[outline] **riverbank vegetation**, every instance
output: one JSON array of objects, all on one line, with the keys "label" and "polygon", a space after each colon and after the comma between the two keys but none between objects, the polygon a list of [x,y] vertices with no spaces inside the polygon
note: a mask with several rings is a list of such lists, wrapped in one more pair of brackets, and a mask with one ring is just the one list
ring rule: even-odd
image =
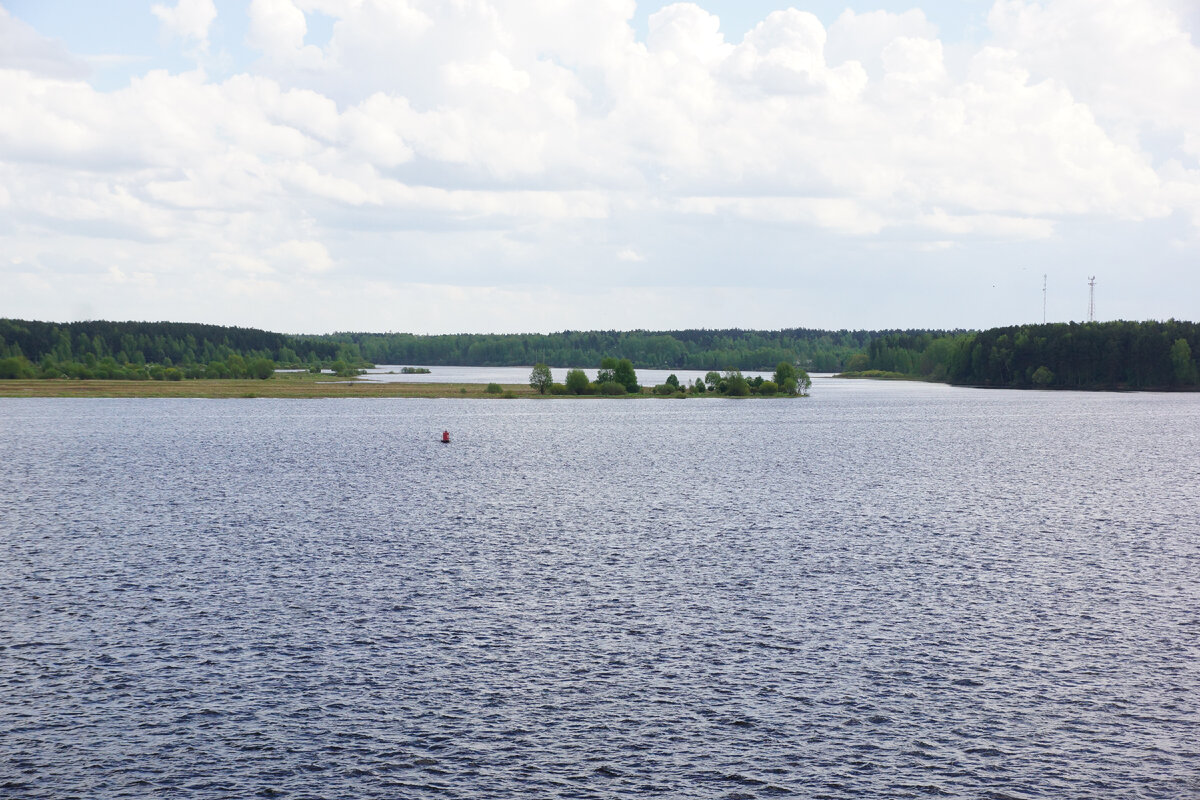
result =
[{"label": "riverbank vegetation", "polygon": [[767,396],[807,396],[812,384],[807,372],[787,362],[779,362],[770,381],[758,376],[748,379],[735,369],[721,373],[711,370],[704,379],[696,379],[691,385],[681,384],[676,374],[670,374],[663,383],[652,387],[644,387],[638,384],[635,369],[630,359],[602,358],[595,382],[590,380],[582,369],[569,369],[563,383],[553,382],[550,368],[544,364],[536,364],[530,373],[529,386],[540,395],[589,395],[616,396],[645,394],[663,397],[683,397],[711,394],[728,397]]}]

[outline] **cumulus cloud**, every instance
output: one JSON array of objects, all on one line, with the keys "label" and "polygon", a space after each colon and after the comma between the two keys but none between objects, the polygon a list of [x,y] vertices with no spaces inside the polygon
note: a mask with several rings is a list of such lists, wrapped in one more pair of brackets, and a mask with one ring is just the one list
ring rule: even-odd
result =
[{"label": "cumulus cloud", "polygon": [[218,15],[213,0],[179,0],[174,7],[158,4],[151,5],[151,12],[159,19],[164,31],[173,36],[196,42],[202,52],[208,49],[209,28]]},{"label": "cumulus cloud", "polygon": [[1005,47],[1037,79],[1052,79],[1063,83],[1079,101],[1087,104],[1098,117],[1134,130],[1161,129],[1195,132],[1200,121],[1200,50],[1185,26],[1184,13],[1195,13],[1195,5],[1179,0],[1056,0],[1050,4],[1027,0],[997,0],[988,19],[999,46]]},{"label": "cumulus cloud", "polygon": [[847,8],[829,28],[825,50],[827,61],[835,65],[853,61],[859,63],[874,79],[883,75],[882,55],[887,47],[898,39],[913,39],[936,40],[938,36],[937,27],[928,21],[922,10],[914,9],[898,14],[881,11],[858,12]]},{"label": "cumulus cloud", "polygon": [[313,45],[305,45],[304,40],[308,28],[304,11],[290,0],[251,0],[248,11],[249,31],[247,39],[250,46],[262,52],[265,58],[270,62],[294,68],[319,68],[322,61],[322,51]]},{"label": "cumulus cloud", "polygon": [[[594,264],[643,265],[638,226],[799,232],[843,242],[905,236],[938,253],[969,241],[1042,242],[1078,219],[1124,224],[1179,215],[1200,227],[1200,59],[1175,0],[997,0],[989,19],[992,37],[948,66],[948,46],[924,12],[847,11],[827,27],[812,13],[787,8],[767,15],[741,41],[726,40],[717,17],[694,3],[671,3],[650,16],[644,43],[632,31],[633,0],[479,0],[469,3],[404,0],[249,0],[247,42],[260,57],[249,72],[216,80],[199,73],[146,72],[118,90],[101,91],[83,81],[70,56],[0,8],[0,207],[26,243],[52,232],[82,242],[99,237],[140,242],[145,261],[105,272],[109,279],[151,271],[156,257],[191,266],[198,274],[237,275],[242,295],[265,291],[276,277],[322,282],[329,274],[378,276],[383,261],[413,283],[421,259],[474,259],[530,280],[558,281],[561,261],[584,241],[605,255]],[[217,11],[211,0],[181,0],[152,8],[166,31],[204,46]],[[335,19],[328,43],[307,44],[308,14],[318,11]],[[475,232],[501,255],[495,262],[465,244]],[[655,247],[654,269],[671,269],[667,247]],[[489,267],[461,267],[479,282]]]},{"label": "cumulus cloud", "polygon": [[4,7],[0,6],[0,69],[20,70],[47,77],[65,79],[77,79],[87,77],[89,69],[83,60],[71,54],[61,42],[45,38],[24,22],[13,17]]}]

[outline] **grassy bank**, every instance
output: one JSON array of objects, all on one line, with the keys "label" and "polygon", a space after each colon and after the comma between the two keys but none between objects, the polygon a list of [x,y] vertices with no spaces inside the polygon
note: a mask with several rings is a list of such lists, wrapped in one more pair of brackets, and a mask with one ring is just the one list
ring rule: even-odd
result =
[{"label": "grassy bank", "polygon": [[[485,384],[401,382],[390,383],[337,378],[329,374],[313,374],[306,372],[281,372],[268,379],[197,379],[173,381],[143,381],[87,379],[0,379],[0,397],[181,398],[294,398],[397,397],[507,399],[515,398],[572,399],[604,397],[608,399],[663,398],[645,387],[641,393],[613,396],[590,394],[586,395],[538,393],[529,384],[501,384],[499,393],[489,393]],[[671,394],[667,398],[680,398],[683,394]],[[725,395],[712,394],[704,396],[721,397]]]},{"label": "grassy bank", "polygon": [[836,374],[832,377],[839,378],[862,379],[889,380],[910,381],[925,381],[926,379],[918,376],[908,375],[903,373],[880,370],[864,370],[866,371],[845,372]]},{"label": "grassy bank", "polygon": [[[396,397],[458,397],[501,398],[505,395],[487,394],[483,384],[417,383],[387,383],[363,381],[339,382],[330,376],[311,376],[301,373],[278,375],[267,380],[239,379],[166,381],[50,380],[0,380],[0,397],[97,397],[120,398],[295,398]],[[538,397],[528,385],[503,385],[504,393],[518,397]]]}]

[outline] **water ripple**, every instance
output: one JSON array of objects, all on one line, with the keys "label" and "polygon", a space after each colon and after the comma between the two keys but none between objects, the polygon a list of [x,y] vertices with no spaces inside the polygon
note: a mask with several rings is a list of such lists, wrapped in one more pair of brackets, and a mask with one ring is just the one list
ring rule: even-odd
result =
[{"label": "water ripple", "polygon": [[[595,402],[0,400],[0,697],[0,797],[402,797],[975,798],[1174,798],[1200,795],[1200,570],[1195,480],[1200,471],[1200,398],[1175,395],[1075,395],[831,383],[809,401]],[[455,433],[451,448],[435,442],[443,428]]]}]

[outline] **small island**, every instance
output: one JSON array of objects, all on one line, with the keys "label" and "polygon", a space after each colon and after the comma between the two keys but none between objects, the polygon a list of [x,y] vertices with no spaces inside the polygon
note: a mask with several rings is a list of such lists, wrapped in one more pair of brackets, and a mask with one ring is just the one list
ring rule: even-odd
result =
[{"label": "small island", "polygon": [[664,383],[651,387],[638,385],[635,369],[630,359],[602,358],[596,381],[590,381],[583,369],[569,369],[563,383],[553,382],[551,368],[541,363],[533,366],[528,384],[540,395],[563,396],[604,396],[649,395],[661,397],[682,397],[709,395],[729,397],[772,396],[806,397],[811,386],[811,379],[805,371],[785,361],[778,364],[770,381],[759,376],[746,379],[739,370],[732,369],[725,372],[709,371],[703,379],[698,378],[691,384],[682,384],[674,373],[670,374]]},{"label": "small island", "polygon": [[400,374],[431,374],[431,370],[424,367],[418,367],[404,366],[399,371]]}]

